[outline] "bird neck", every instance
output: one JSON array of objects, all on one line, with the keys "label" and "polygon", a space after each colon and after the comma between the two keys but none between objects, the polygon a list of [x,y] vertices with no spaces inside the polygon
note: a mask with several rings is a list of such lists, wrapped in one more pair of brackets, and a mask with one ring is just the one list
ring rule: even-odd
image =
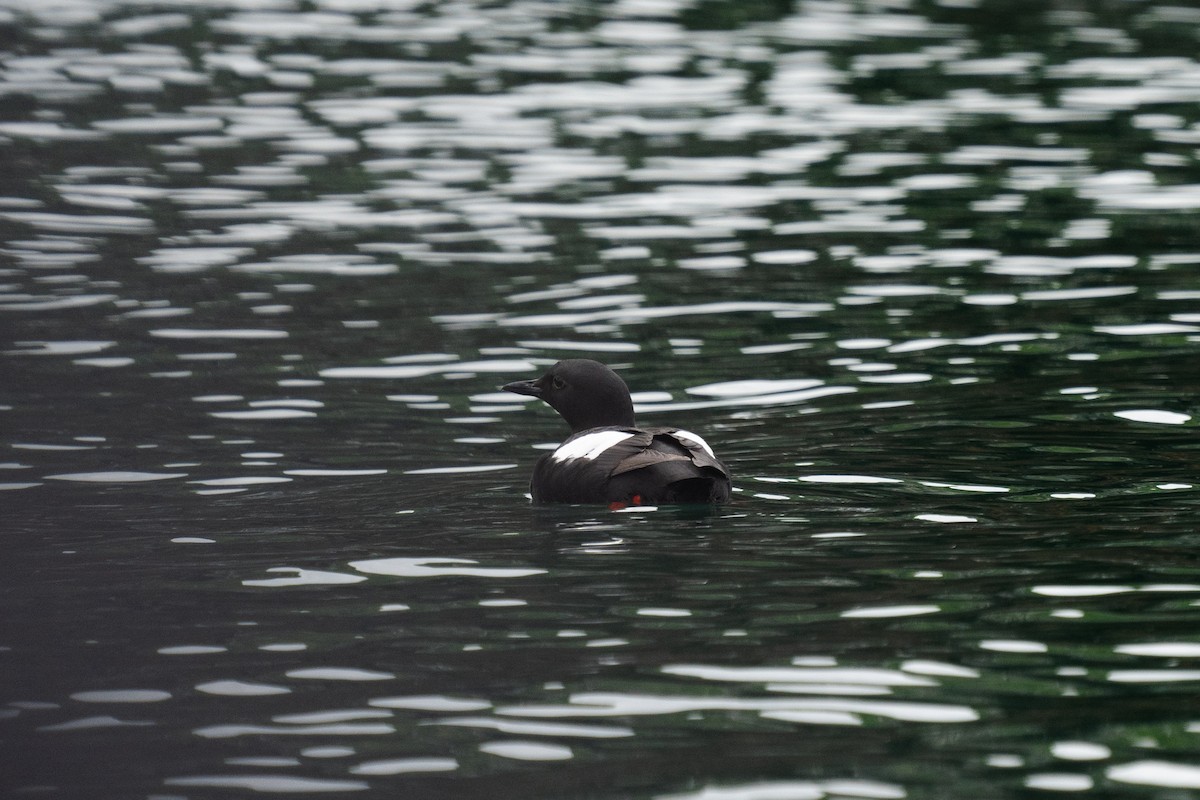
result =
[{"label": "bird neck", "polygon": [[573,433],[600,427],[635,427],[634,409],[632,401],[626,392],[621,394],[605,398],[603,402],[596,405],[593,410],[582,410],[566,420],[570,426]]}]

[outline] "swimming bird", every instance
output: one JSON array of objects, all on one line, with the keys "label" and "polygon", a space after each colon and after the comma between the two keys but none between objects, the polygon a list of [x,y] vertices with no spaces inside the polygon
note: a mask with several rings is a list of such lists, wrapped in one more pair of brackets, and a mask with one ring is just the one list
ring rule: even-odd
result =
[{"label": "swimming bird", "polygon": [[585,358],[559,361],[539,379],[507,383],[502,390],[539,398],[555,409],[571,428],[571,435],[558,448],[538,459],[529,486],[535,503],[605,503],[613,507],[671,504],[720,504],[730,499],[730,472],[700,435],[674,427],[639,428],[635,423],[633,405],[627,385],[617,373],[602,363]]}]

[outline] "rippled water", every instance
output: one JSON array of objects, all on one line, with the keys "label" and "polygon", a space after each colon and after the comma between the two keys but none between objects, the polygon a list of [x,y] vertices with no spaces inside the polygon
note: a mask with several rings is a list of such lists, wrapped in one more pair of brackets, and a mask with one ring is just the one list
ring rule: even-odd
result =
[{"label": "rippled water", "polygon": [[[295,796],[746,799],[1022,797],[1064,792],[1095,797],[1200,797],[1200,566],[1195,555],[1200,233],[1200,11],[1164,2],[1072,4],[980,0],[515,2],[379,0],[6,3],[0,6],[0,491],[6,554],[0,576],[0,784],[15,797],[149,798]],[[735,503],[701,516],[670,509],[531,508],[524,494],[533,460],[565,434],[554,413],[496,389],[571,355],[604,359],[627,377],[643,420],[702,430],[735,472]]]}]

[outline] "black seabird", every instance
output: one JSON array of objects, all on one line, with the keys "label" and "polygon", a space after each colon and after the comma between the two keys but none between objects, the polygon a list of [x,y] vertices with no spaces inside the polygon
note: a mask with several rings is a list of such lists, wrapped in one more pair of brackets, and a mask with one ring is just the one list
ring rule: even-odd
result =
[{"label": "black seabird", "polygon": [[730,499],[730,472],[699,435],[674,427],[637,428],[633,405],[627,385],[618,374],[600,362],[580,358],[559,361],[540,379],[507,383],[502,390],[539,398],[555,409],[571,428],[571,435],[556,450],[543,456],[535,466],[529,489],[535,503],[607,503],[614,507],[673,504],[720,504]]}]

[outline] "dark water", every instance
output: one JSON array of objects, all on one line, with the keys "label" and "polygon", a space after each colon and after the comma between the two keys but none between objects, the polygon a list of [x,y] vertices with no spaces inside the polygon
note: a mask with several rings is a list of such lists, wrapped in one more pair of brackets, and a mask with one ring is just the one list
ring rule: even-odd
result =
[{"label": "dark water", "polygon": [[[428,798],[659,798],[663,799],[1200,797],[1200,535],[1196,534],[1200,315],[1200,11],[1164,2],[727,2],[664,0],[582,3],[375,0],[7,3],[0,5],[0,492],[5,556],[0,574],[0,784],[12,797],[151,798],[335,795]],[[523,494],[533,460],[565,433],[554,414],[495,388],[580,354],[616,365],[637,393],[640,418],[700,430],[736,472],[737,501],[713,514],[531,507]]]}]

